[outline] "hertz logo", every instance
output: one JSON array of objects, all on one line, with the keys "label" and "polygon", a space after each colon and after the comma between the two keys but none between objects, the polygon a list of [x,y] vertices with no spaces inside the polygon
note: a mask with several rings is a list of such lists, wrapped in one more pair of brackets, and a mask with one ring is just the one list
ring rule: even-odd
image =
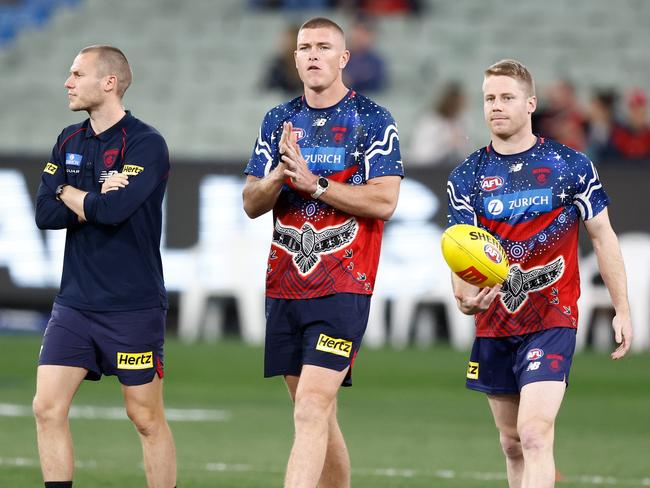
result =
[{"label": "hertz logo", "polygon": [[49,174],[54,175],[58,169],[58,166],[50,162],[48,162],[45,167],[44,170],[44,172]]},{"label": "hertz logo", "polygon": [[352,342],[341,339],[333,338],[321,333],[319,337],[317,342],[316,349],[322,351],[327,352],[341,356],[350,357],[352,349]]},{"label": "hertz logo", "polygon": [[122,170],[122,174],[124,174],[128,176],[135,176],[143,172],[144,168],[141,166],[129,164],[123,166]]},{"label": "hertz logo", "polygon": [[136,370],[153,368],[153,354],[151,350],[150,352],[133,353],[117,352],[117,368],[120,369]]},{"label": "hertz logo", "polygon": [[470,361],[468,365],[466,377],[469,379],[472,379],[477,380],[479,376],[479,363]]}]

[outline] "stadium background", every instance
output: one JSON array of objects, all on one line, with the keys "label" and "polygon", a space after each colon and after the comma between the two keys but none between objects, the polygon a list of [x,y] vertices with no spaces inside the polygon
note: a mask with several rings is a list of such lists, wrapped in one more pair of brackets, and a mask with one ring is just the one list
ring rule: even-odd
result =
[{"label": "stadium background", "polygon": [[[289,97],[262,89],[262,76],[284,27],[322,12],[349,27],[353,15],[349,7],[326,11],[253,8],[248,2],[199,0],[18,0],[0,3],[0,453],[0,486],[36,486],[39,478],[33,426],[29,411],[39,339],[60,276],[63,232],[38,232],[33,223],[33,199],[42,167],[61,128],[82,118],[68,111],[63,86],[73,56],[85,45],[107,42],[123,48],[133,67],[135,80],[124,101],[135,115],[159,128],[169,143],[173,167],[166,204],[164,251],[166,279],[171,292],[170,339],[167,354],[167,404],[178,411],[172,425],[178,446],[180,482],[185,486],[278,486],[291,439],[290,409],[280,381],[261,381],[262,294],[264,262],[270,236],[269,220],[249,221],[240,209],[241,174],[265,111]],[[558,79],[571,79],[584,103],[595,88],[612,87],[622,93],[637,86],[650,91],[648,58],[650,3],[644,0],[511,1],[505,0],[427,0],[417,14],[380,17],[377,47],[388,63],[390,86],[372,97],[390,109],[399,125],[406,173],[399,209],[387,229],[367,346],[360,356],[353,390],[342,392],[342,423],[349,436],[355,486],[504,486],[503,463],[484,399],[462,388],[471,327],[454,313],[437,241],[445,220],[445,184],[448,167],[409,168],[407,146],[417,118],[447,81],[460,79],[468,93],[469,142],[476,147],[486,144],[480,104],[480,75],[484,67],[505,56],[523,60],[535,74],[542,104],[545,89]],[[582,243],[584,285],[582,342],[588,347],[577,356],[570,390],[559,420],[557,451],[563,486],[649,486],[650,404],[648,351],[638,350],[622,363],[611,363],[604,352],[612,345],[606,326],[609,315],[586,243]],[[75,404],[80,408],[72,422],[79,465],[77,480],[81,486],[143,486],[136,438],[127,422],[111,419],[121,401],[113,378],[82,387]],[[650,179],[650,161],[596,163],[612,199],[611,214],[617,232],[629,237],[628,263],[636,327],[649,330],[650,204],[645,197]]]}]

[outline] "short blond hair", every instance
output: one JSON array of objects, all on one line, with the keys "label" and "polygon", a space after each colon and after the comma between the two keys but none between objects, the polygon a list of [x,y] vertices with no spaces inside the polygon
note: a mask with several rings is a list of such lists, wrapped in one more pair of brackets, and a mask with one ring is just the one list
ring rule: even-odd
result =
[{"label": "short blond hair", "polygon": [[100,72],[102,76],[113,75],[117,76],[117,93],[121,99],[132,82],[132,72],[128,60],[122,51],[115,47],[108,45],[91,45],[81,50],[79,54],[92,53],[96,53]]},{"label": "short blond hair", "polygon": [[307,21],[300,26],[299,31],[306,29],[329,28],[334,30],[339,33],[345,41],[345,34],[342,28],[335,22],[330,19],[323,17],[316,17]]},{"label": "short blond hair", "polygon": [[533,78],[527,67],[522,63],[513,59],[504,59],[492,65],[484,71],[484,75],[486,78],[490,76],[506,76],[514,79],[522,83],[526,88],[528,96],[535,96],[535,86]]}]

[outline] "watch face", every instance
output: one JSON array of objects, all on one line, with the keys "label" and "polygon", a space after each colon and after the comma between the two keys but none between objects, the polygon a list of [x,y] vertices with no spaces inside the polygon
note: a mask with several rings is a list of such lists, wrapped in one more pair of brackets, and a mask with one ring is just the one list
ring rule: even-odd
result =
[{"label": "watch face", "polygon": [[327,179],[323,177],[320,177],[318,180],[318,185],[323,188],[327,188],[329,183]]}]

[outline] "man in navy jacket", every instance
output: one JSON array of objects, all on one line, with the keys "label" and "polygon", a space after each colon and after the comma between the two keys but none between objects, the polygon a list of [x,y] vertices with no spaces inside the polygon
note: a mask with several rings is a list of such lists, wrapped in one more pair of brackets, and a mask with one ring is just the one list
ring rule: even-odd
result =
[{"label": "man in navy jacket", "polygon": [[89,118],[62,131],[45,166],[37,196],[36,223],[40,229],[67,229],[62,280],[44,336],[38,366],[36,395],[34,401],[40,459],[46,487],[71,487],[74,461],[72,443],[68,422],[68,410],[79,385],[84,379],[99,380],[102,375],[117,375],[122,387],[127,413],[139,432],[143,448],[148,487],[172,488],[176,482],[175,446],[164,413],[162,396],[163,348],[167,303],[160,252],[163,198],[170,166],[167,146],[162,136],[152,127],[135,118],[123,107],[122,98],[132,79],[128,61],[120,50],[111,46],[97,45],[84,48],[75,58],[65,83],[71,111],[87,111]]}]

